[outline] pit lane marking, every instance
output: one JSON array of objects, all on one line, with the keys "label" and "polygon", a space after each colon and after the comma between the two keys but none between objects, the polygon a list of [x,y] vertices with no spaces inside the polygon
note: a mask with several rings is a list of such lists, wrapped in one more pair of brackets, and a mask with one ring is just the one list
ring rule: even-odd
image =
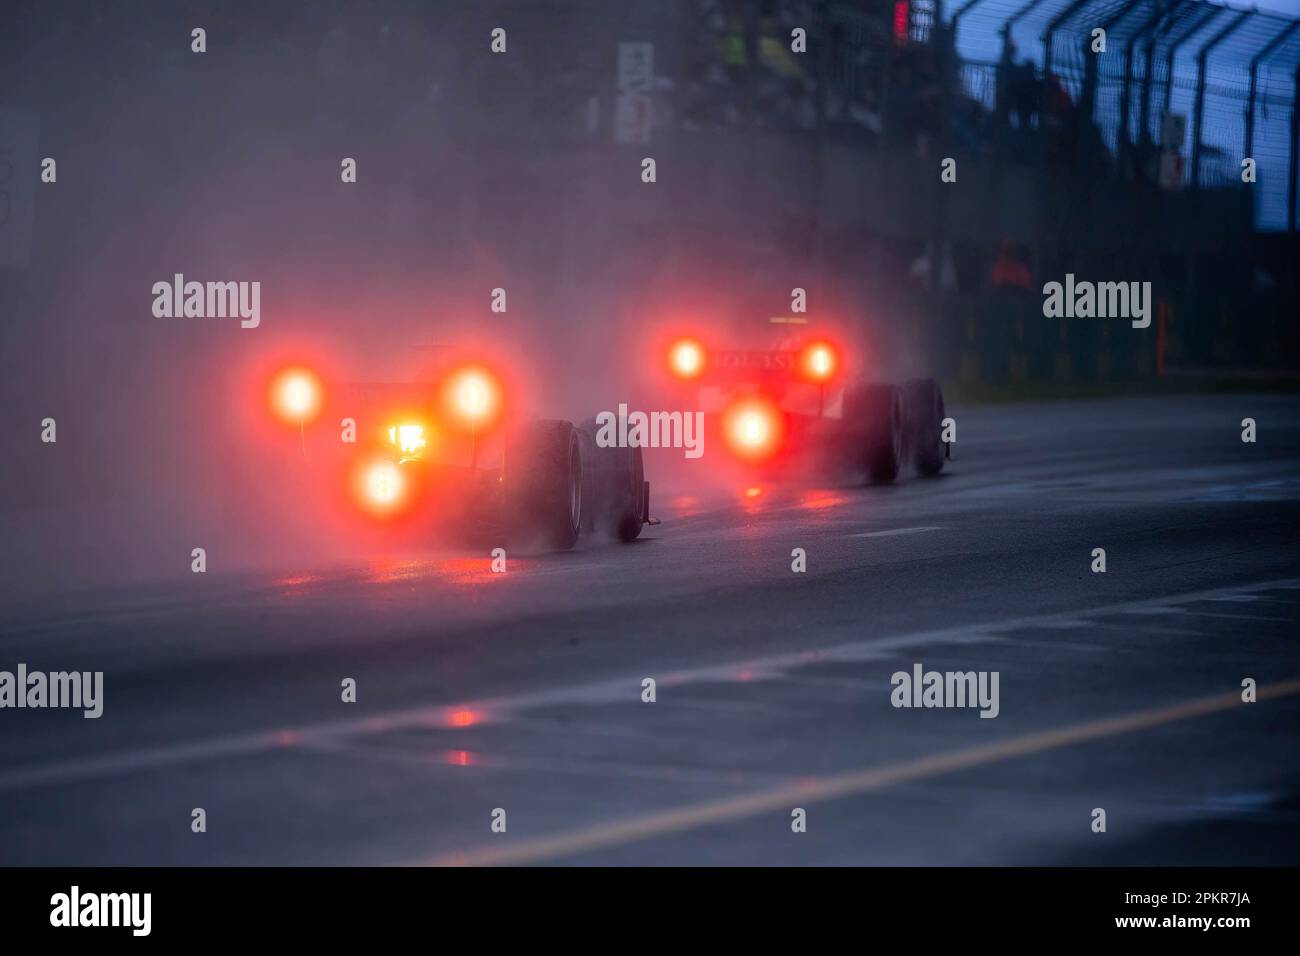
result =
[{"label": "pit lane marking", "polygon": [[[729,798],[692,805],[527,840],[511,845],[489,845],[437,855],[412,865],[519,865],[561,859],[694,829],[711,824],[725,824],[767,812],[783,811],[795,806],[847,797],[1009,760],[1215,714],[1246,706],[1238,689],[1229,692],[1017,737],[1007,741],[960,749],[868,769],[838,774]],[[1300,677],[1257,688],[1257,702],[1300,695]]]}]

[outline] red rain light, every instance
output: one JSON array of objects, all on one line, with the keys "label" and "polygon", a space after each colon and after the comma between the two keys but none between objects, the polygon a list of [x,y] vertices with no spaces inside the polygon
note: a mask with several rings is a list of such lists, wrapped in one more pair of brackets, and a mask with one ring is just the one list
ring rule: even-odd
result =
[{"label": "red rain light", "polygon": [[743,459],[757,460],[769,457],[781,447],[784,436],[784,421],[780,410],[768,399],[760,397],[751,397],[738,400],[725,411],[723,417],[723,431],[725,439],[733,451]]},{"label": "red rain light", "polygon": [[448,410],[456,420],[476,429],[482,429],[494,423],[500,414],[502,399],[501,385],[495,375],[481,366],[474,365],[455,370],[446,380],[444,398]]},{"label": "red rain light", "polygon": [[269,400],[273,413],[286,424],[297,425],[305,424],[315,419],[322,408],[324,396],[324,388],[318,376],[307,368],[294,366],[284,369],[273,378],[269,390]]},{"label": "red rain light", "polygon": [[833,378],[838,369],[839,363],[837,353],[833,346],[825,342],[814,342],[804,347],[799,356],[799,369],[802,376],[809,381],[816,383],[823,383]]},{"label": "red rain light", "polygon": [[706,361],[706,355],[703,346],[697,341],[693,339],[681,339],[674,343],[669,352],[669,367],[676,377],[687,380],[696,378],[703,373]]}]

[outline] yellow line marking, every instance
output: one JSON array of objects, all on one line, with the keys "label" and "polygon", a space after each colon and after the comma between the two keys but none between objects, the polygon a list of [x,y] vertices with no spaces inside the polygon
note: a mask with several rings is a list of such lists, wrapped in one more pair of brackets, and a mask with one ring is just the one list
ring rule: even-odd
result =
[{"label": "yellow line marking", "polygon": [[[568,857],[712,824],[729,822],[774,810],[788,810],[798,805],[841,798],[1064,747],[1226,711],[1244,705],[1239,690],[1018,737],[1011,740],[942,753],[872,769],[851,772],[744,795],[682,807],[557,834],[441,854],[413,865],[518,865]],[[1256,689],[1259,702],[1300,694],[1300,677]]]}]

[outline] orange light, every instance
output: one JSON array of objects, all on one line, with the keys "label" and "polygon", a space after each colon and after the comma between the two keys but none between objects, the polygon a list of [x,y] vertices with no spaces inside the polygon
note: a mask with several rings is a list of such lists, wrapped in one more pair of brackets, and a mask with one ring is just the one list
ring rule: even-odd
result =
[{"label": "orange light", "polygon": [[705,361],[705,351],[698,341],[691,339],[682,339],[673,344],[669,354],[669,364],[671,369],[676,376],[683,379],[692,379],[697,377],[704,371]]},{"label": "orange light", "polygon": [[838,364],[837,356],[833,347],[824,342],[814,342],[804,348],[800,358],[800,369],[805,378],[814,382],[825,382],[835,375]]},{"label": "orange light", "polygon": [[468,367],[455,372],[448,380],[446,393],[449,404],[457,416],[470,425],[481,427],[491,422],[498,412],[501,398],[499,385],[492,374],[480,367]]},{"label": "orange light", "polygon": [[754,397],[739,400],[724,412],[723,427],[727,442],[737,454],[748,459],[759,459],[769,456],[779,448],[783,439],[783,421],[780,410],[767,398]]},{"label": "orange light", "polygon": [[424,426],[417,424],[402,424],[391,426],[388,431],[390,443],[397,447],[403,455],[408,458],[418,457],[423,449],[427,448],[427,440]]},{"label": "orange light", "polygon": [[291,367],[283,370],[273,378],[270,388],[270,399],[272,408],[276,415],[288,424],[304,424],[312,420],[319,414],[323,401],[323,386],[316,374],[303,367]]}]

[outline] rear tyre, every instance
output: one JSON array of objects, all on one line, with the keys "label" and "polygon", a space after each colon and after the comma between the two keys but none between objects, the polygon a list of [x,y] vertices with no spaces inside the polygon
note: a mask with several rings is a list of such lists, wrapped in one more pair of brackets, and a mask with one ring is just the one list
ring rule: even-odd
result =
[{"label": "rear tyre", "polygon": [[899,389],[895,385],[873,385],[855,386],[845,394],[844,418],[869,482],[873,484],[888,484],[896,480],[904,457],[902,409]]},{"label": "rear tyre", "polygon": [[903,429],[900,398],[897,388],[889,387],[889,396],[869,452],[868,478],[872,484],[890,484],[897,479],[903,457]]},{"label": "rear tyre", "polygon": [[942,423],[945,416],[945,408],[941,390],[935,379],[920,379],[910,381],[904,385],[904,404],[907,410],[912,444],[912,460],[917,473],[924,477],[933,477],[939,474],[944,466],[946,449],[942,437]]},{"label": "rear tyre", "polygon": [[510,525],[520,538],[539,539],[546,547],[557,550],[570,550],[576,542],[583,524],[584,484],[583,443],[578,431],[570,422],[561,420],[539,420],[520,426],[512,435],[506,446],[503,467],[503,479],[508,506]]},{"label": "rear tyre", "polygon": [[641,447],[600,447],[594,440],[600,428],[592,417],[583,423],[584,447],[590,447],[591,494],[588,500],[587,527],[626,542],[634,540],[640,535],[644,516],[644,470],[643,453]]}]

